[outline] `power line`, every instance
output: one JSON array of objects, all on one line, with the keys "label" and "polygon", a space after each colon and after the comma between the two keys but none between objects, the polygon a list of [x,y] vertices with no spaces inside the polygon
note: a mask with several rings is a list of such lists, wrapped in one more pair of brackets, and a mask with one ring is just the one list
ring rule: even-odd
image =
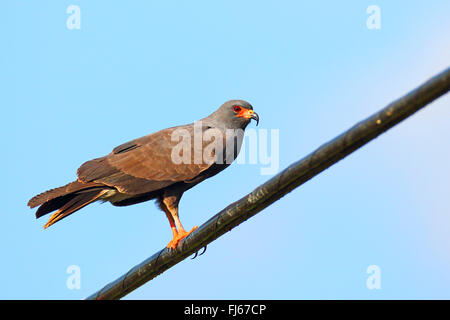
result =
[{"label": "power line", "polygon": [[417,88],[351,128],[332,140],[324,144],[307,156],[293,164],[239,200],[231,204],[211,218],[188,237],[173,251],[165,248],[134,267],[125,274],[86,299],[119,299],[157,276],[207,245],[225,233],[259,212],[291,191],[375,138],[450,90],[450,67]]}]

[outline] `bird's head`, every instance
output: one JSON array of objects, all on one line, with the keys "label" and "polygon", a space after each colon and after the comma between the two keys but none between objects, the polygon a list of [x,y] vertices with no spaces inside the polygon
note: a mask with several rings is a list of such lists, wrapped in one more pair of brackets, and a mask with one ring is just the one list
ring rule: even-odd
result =
[{"label": "bird's head", "polygon": [[249,124],[252,119],[255,120],[258,126],[259,121],[259,117],[257,113],[255,113],[251,104],[243,100],[231,100],[226,102],[208,118],[221,123],[227,128],[240,129],[244,129]]}]

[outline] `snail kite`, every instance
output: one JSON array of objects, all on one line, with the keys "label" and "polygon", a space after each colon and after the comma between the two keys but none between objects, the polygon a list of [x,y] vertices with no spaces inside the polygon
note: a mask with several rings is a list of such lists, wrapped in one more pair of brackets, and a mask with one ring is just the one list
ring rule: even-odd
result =
[{"label": "snail kite", "polygon": [[227,167],[238,155],[243,137],[243,131],[252,119],[259,121],[259,117],[248,102],[241,100],[229,100],[209,116],[193,123],[165,129],[131,141],[114,148],[110,154],[85,162],[77,171],[77,180],[61,187],[46,191],[32,198],[27,204],[32,208],[39,207],[36,213],[37,218],[54,211],[44,229],[94,201],[108,201],[116,206],[126,206],[154,199],[165,213],[169,221],[173,236],[167,247],[174,249],[181,240],[198,227],[194,227],[189,233],[184,229],[179,219],[178,204],[184,192],[206,179],[215,175]]}]

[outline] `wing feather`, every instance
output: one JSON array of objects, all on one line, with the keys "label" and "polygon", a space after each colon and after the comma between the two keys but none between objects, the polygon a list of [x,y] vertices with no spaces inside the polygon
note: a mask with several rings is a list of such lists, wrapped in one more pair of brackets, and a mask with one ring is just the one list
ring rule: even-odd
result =
[{"label": "wing feather", "polygon": [[[77,172],[79,180],[85,182],[98,182],[115,187],[121,192],[129,194],[141,194],[150,192],[164,188],[178,182],[192,180],[202,172],[211,167],[212,163],[203,163],[197,164],[193,163],[194,152],[193,131],[193,125],[187,125],[185,126],[168,128],[121,145],[115,148],[109,155],[86,162],[79,168]],[[190,133],[191,139],[191,163],[187,164],[183,163],[177,164],[172,161],[172,150],[180,141],[172,141],[173,131],[180,128],[186,130]]]}]

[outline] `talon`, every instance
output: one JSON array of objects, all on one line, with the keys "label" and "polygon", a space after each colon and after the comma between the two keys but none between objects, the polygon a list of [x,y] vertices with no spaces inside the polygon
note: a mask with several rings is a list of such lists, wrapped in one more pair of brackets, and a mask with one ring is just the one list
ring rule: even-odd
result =
[{"label": "talon", "polygon": [[203,249],[202,253],[198,254],[199,252],[200,251],[195,252],[194,257],[190,259],[194,259],[198,256],[200,256],[204,254],[206,250],[207,246],[207,245],[203,247]]},{"label": "talon", "polygon": [[176,238],[172,239],[167,245],[167,248],[174,250],[175,250],[178,243],[176,240]]},{"label": "talon", "polygon": [[174,235],[174,238],[168,243],[167,247],[173,250],[175,250],[178,244],[182,240],[198,228],[198,226],[196,226],[192,228],[191,231],[187,232],[184,230],[180,231],[177,235]]},{"label": "talon", "polygon": [[202,255],[206,252],[207,246],[206,244],[204,248],[203,246],[203,252],[198,255],[200,256]]}]

